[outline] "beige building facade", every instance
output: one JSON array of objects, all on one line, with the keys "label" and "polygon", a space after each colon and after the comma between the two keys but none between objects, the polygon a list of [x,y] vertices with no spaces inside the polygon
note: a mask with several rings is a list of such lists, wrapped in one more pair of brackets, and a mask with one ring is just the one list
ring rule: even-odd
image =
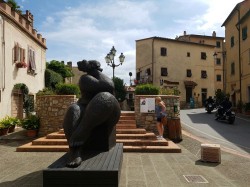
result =
[{"label": "beige building facade", "polygon": [[20,93],[13,93],[14,84],[23,83],[28,87],[30,94],[35,96],[35,93],[44,88],[44,73],[46,66],[46,41],[33,27],[33,15],[28,11],[23,15],[11,9],[11,7],[6,3],[0,0],[0,119],[6,115],[13,116],[23,113],[22,109],[22,105],[19,105],[22,100]]},{"label": "beige building facade", "polygon": [[157,37],[152,37],[150,38],[142,39],[136,41],[136,77],[137,83],[151,83],[154,85],[166,88],[177,88],[180,92],[180,99],[181,107],[185,107],[190,102],[190,98],[194,99],[195,103],[201,106],[207,98],[209,96],[214,96],[215,90],[215,73],[214,52],[215,44],[212,45],[204,43],[200,43]]},{"label": "beige building facade", "polygon": [[241,102],[244,103],[250,102],[250,31],[250,0],[246,0],[237,4],[226,19],[222,25],[225,27],[225,32],[226,46],[225,44],[227,62],[226,65],[226,93],[230,93],[230,98],[234,106]]},{"label": "beige building facade", "polygon": [[217,38],[216,33],[214,30],[211,36],[203,35],[187,34],[185,30],[183,35],[178,37],[177,39],[183,41],[193,42],[202,44],[206,44],[215,46],[214,51],[214,55],[213,53],[214,59],[214,73],[215,75],[214,80],[215,90],[220,90],[224,91],[226,90],[225,75],[226,54],[225,49],[225,38],[223,37],[218,37]]}]

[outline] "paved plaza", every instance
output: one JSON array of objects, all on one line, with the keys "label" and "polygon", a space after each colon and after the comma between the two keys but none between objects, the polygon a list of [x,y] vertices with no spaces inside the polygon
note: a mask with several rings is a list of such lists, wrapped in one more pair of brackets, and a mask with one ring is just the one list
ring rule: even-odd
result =
[{"label": "paved plaza", "polygon": [[[182,148],[182,153],[124,153],[123,163],[122,168],[119,186],[122,187],[161,187],[174,186],[178,187],[183,186],[210,186],[214,187],[219,186],[233,186],[246,187],[250,186],[250,159],[222,151],[221,156],[222,161],[220,164],[216,163],[205,163],[200,161],[200,142],[189,137],[190,136],[183,135],[183,141],[178,144]],[[63,155],[65,153],[45,152],[16,152],[16,147],[17,147],[32,140],[25,137],[23,130],[0,138],[0,187],[29,187],[36,187],[43,186],[43,182],[42,171],[48,167],[52,163]]]}]

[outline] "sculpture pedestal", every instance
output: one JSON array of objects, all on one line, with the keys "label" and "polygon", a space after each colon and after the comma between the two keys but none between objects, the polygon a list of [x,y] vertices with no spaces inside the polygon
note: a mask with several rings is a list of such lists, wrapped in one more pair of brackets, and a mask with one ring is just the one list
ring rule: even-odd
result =
[{"label": "sculpture pedestal", "polygon": [[106,152],[86,151],[83,155],[83,161],[79,167],[75,168],[70,168],[64,167],[68,161],[68,153],[67,153],[56,161],[51,165],[47,169],[43,170],[43,187],[53,187],[58,186],[62,187],[83,186],[110,186],[118,187],[123,157],[123,144],[117,143],[115,147]]}]

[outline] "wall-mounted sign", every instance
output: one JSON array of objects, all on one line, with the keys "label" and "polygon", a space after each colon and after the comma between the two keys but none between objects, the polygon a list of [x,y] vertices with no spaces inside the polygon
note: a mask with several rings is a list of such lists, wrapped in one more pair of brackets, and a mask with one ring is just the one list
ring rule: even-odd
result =
[{"label": "wall-mounted sign", "polygon": [[143,113],[154,113],[155,111],[155,98],[141,98],[140,101],[140,112]]}]

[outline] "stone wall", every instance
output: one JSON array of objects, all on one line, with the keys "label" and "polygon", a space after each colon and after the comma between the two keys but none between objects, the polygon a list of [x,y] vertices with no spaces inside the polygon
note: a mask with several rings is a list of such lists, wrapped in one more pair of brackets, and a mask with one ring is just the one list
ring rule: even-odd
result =
[{"label": "stone wall", "polygon": [[36,110],[37,114],[40,118],[40,123],[39,136],[44,136],[50,133],[55,132],[62,128],[62,125],[65,113],[66,113],[67,109],[71,104],[76,102],[76,96],[74,95],[49,95],[45,96],[37,96],[36,99]]},{"label": "stone wall", "polygon": [[[140,99],[143,98],[154,98],[158,96],[160,96],[165,103],[166,105],[166,107],[168,118],[175,117],[179,117],[180,113],[180,98],[179,96],[171,95],[136,95],[135,98],[135,110],[136,124],[138,128],[144,128],[148,131],[149,131],[153,132],[157,134],[156,124],[156,120],[155,113],[140,113]],[[176,113],[174,113],[174,104],[177,104],[178,107],[176,108],[178,109]]]}]

